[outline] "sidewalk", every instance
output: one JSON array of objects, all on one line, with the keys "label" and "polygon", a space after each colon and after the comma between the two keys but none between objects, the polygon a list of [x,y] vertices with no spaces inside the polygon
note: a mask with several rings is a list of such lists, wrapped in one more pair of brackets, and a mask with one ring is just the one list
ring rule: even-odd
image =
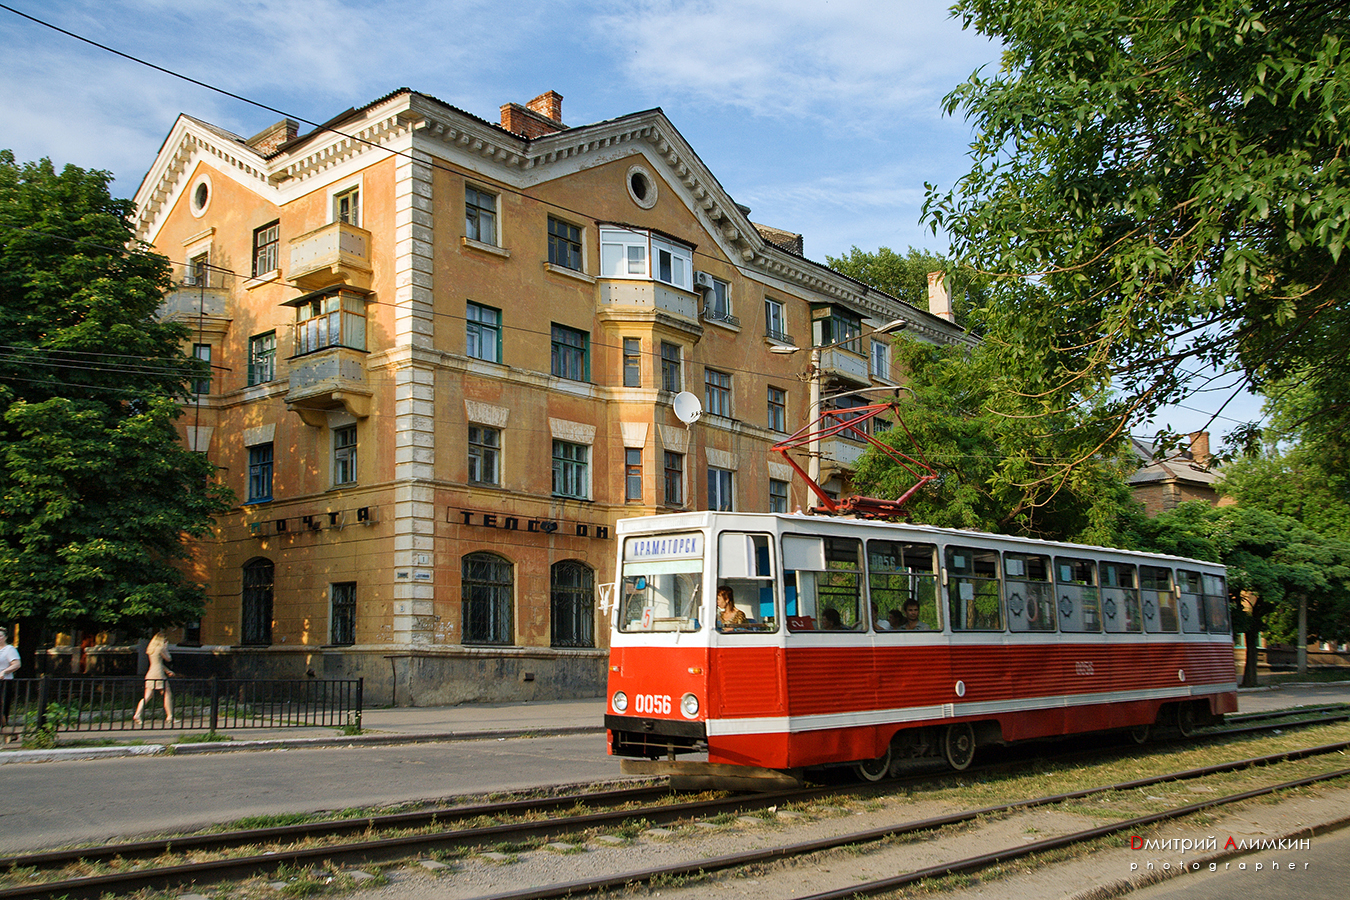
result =
[{"label": "sidewalk", "polygon": [[292,748],[357,747],[436,741],[490,740],[530,736],[603,733],[604,697],[575,700],[502,704],[367,709],[363,713],[361,735],[344,736],[338,727],[313,727],[221,730],[231,740],[206,743],[178,743],[183,737],[202,734],[201,730],[156,729],[103,732],[62,732],[57,740],[68,743],[89,740],[114,742],[100,747],[60,747],[50,750],[0,749],[0,763],[40,762],[159,754],[171,747],[174,754],[192,754]]}]

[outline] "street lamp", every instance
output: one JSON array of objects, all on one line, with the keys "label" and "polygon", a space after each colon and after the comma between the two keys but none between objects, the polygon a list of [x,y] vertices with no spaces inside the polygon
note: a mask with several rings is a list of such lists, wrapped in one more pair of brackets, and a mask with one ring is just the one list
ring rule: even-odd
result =
[{"label": "street lamp", "polygon": [[[859,340],[863,337],[879,334],[890,333],[908,328],[909,322],[903,319],[896,319],[846,340],[835,341],[829,344],[811,347],[809,409],[809,422],[814,423],[820,418],[821,392],[821,352],[830,349]],[[808,476],[819,486],[820,464],[819,436],[813,436],[808,446]],[[789,355],[797,352],[803,348],[787,345],[771,346],[771,352],[781,355]]]}]

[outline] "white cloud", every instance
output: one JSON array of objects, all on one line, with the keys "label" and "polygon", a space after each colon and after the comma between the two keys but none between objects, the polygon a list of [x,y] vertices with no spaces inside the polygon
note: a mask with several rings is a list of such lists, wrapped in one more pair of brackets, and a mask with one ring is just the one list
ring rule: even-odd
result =
[{"label": "white cloud", "polygon": [[735,107],[761,115],[823,118],[862,129],[874,128],[897,114],[938,117],[938,100],[976,67],[995,58],[997,49],[981,36],[962,32],[938,4],[912,2],[879,4],[872,0],[730,0],[679,2],[646,1],[619,6],[600,20],[599,37],[611,43],[627,74],[649,93],[661,96],[695,94],[702,102]]}]

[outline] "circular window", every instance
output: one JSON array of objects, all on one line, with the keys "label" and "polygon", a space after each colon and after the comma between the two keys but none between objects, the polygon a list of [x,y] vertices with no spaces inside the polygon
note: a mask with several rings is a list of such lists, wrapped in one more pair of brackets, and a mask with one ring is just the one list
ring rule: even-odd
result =
[{"label": "circular window", "polygon": [[626,178],[628,192],[632,200],[643,209],[650,209],[657,203],[657,191],[656,184],[650,173],[644,166],[634,165],[628,169]]},{"label": "circular window", "polygon": [[209,176],[201,175],[195,182],[190,193],[190,211],[196,218],[204,214],[209,205],[211,197],[211,182]]}]

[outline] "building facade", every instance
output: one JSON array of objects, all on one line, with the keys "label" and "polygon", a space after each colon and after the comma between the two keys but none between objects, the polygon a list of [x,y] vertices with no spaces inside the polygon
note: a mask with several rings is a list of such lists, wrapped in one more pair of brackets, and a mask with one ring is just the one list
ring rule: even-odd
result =
[{"label": "building facade", "polygon": [[[289,120],[247,139],[181,115],[136,196],[139,236],[176,262],[176,283],[163,311],[194,329],[192,352],[212,366],[181,419],[185,441],[216,463],[239,503],[195,549],[193,576],[208,586],[203,619],[185,629],[177,655],[202,669],[275,677],[365,677],[370,702],[420,705],[597,695],[603,692],[607,626],[603,586],[614,580],[614,524],[619,518],[693,508],[794,511],[812,500],[768,448],[808,421],[809,382],[829,390],[898,384],[886,338],[868,331],[900,317],[912,338],[967,342],[959,327],[802,258],[801,236],[752,224],[659,109],[580,127],[565,127],[557,93],[502,107],[498,125],[421,94],[402,89],[302,135]],[[863,445],[836,439],[821,446],[822,483],[842,491]],[[681,391],[697,396],[703,413],[694,425],[680,421],[671,404]],[[806,372],[811,343],[824,346],[819,372]]]}]

